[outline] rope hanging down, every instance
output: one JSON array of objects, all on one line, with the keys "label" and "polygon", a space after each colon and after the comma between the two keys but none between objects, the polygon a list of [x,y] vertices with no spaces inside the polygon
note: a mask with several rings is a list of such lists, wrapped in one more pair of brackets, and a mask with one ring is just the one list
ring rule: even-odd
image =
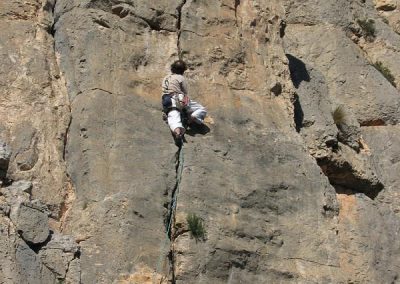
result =
[{"label": "rope hanging down", "polygon": [[[177,203],[180,186],[180,185],[182,178],[182,174],[183,170],[184,160],[183,141],[181,141],[181,145],[179,149],[178,167],[177,172],[177,180],[175,190],[173,193],[172,199],[172,203],[170,208],[170,212],[169,219],[167,224],[166,233],[166,237],[164,242],[160,250],[161,252],[153,279],[153,283],[155,283],[156,278],[155,277],[157,273],[161,270],[162,261],[165,256],[164,257],[164,252],[165,248],[168,243],[169,240],[172,240],[171,232],[172,228],[172,223],[175,216],[175,214]],[[163,278],[161,278],[161,283]]]}]

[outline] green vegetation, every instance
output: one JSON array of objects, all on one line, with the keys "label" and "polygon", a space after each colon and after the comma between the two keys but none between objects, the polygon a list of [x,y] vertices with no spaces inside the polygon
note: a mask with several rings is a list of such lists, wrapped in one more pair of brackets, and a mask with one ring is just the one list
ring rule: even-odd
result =
[{"label": "green vegetation", "polygon": [[344,110],[343,106],[339,105],[341,106],[338,106],[333,110],[332,115],[334,122],[337,125],[339,125],[345,122],[346,120],[346,114]]},{"label": "green vegetation", "polygon": [[395,79],[390,70],[379,61],[378,61],[373,64],[373,66],[388,80],[395,88],[396,86]]},{"label": "green vegetation", "polygon": [[202,239],[204,239],[206,232],[205,228],[204,227],[202,219],[196,215],[192,213],[189,213],[187,216],[187,221],[189,229],[190,232],[192,237],[193,237],[197,240]]},{"label": "green vegetation", "polygon": [[368,38],[374,38],[375,36],[376,29],[375,28],[375,21],[371,19],[366,20],[362,20],[358,19],[357,22],[363,31],[365,36]]}]

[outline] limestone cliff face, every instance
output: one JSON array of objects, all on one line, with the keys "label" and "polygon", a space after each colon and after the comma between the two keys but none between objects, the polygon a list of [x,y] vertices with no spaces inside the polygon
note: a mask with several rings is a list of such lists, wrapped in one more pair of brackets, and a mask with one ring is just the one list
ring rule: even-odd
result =
[{"label": "limestone cliff face", "polygon": [[[8,0],[0,2],[0,116],[0,283],[398,283],[400,262],[400,179],[400,34],[400,2],[395,0],[305,0],[301,1],[285,0],[170,0],[166,1],[112,0]],[[206,106],[213,121],[209,132],[189,131],[182,149],[175,147],[168,128],[161,119],[160,84],[171,62],[181,57],[189,63],[187,74],[191,97]],[[186,218],[192,212],[203,220],[206,236],[198,241],[191,236]],[[166,228],[171,217],[172,222],[170,234]]]}]

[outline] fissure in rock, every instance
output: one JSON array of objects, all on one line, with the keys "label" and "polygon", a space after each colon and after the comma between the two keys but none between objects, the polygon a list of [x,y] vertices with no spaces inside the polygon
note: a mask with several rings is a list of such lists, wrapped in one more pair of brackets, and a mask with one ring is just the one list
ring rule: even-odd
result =
[{"label": "fissure in rock", "polygon": [[172,283],[175,283],[175,258],[174,241],[175,239],[174,234],[172,231],[174,227],[175,229],[175,215],[180,185],[182,177],[182,172],[184,160],[183,159],[183,144],[179,149],[177,153],[176,174],[176,184],[175,189],[173,193],[172,200],[173,204],[171,213],[172,223],[171,221],[170,236],[171,244],[169,262],[170,260],[171,274],[171,279]]},{"label": "fissure in rock", "polygon": [[240,0],[235,0],[234,6],[235,16],[235,17],[237,21],[237,9],[240,4]]},{"label": "fissure in rock", "polygon": [[70,111],[70,116],[68,124],[64,134],[63,141],[63,160],[65,161],[67,145],[69,132],[72,121],[71,109]]},{"label": "fissure in rock", "polygon": [[171,283],[175,283],[175,260],[174,239],[175,239],[173,230],[175,226],[175,216],[180,184],[181,183],[183,166],[184,161],[183,158],[183,150],[182,145],[176,153],[176,182],[174,187],[171,193],[171,198],[168,204],[167,203],[168,212],[164,221],[165,225],[166,234],[169,239],[170,243],[170,249],[168,255],[169,265],[171,278],[170,279]]},{"label": "fissure in rock", "polygon": [[179,59],[182,59],[182,53],[180,44],[180,40],[182,29],[182,11],[183,7],[186,3],[187,0],[183,0],[180,5],[176,8],[177,20],[176,28],[177,30],[177,47]]},{"label": "fissure in rock", "polygon": [[[66,277],[67,276],[71,266],[71,262],[73,262],[75,260],[80,260],[81,254],[81,252],[79,250],[74,253],[74,256],[72,260],[68,261],[67,268],[65,272]],[[58,282],[63,283],[64,280],[65,282],[65,278],[62,278],[58,280],[60,281]],[[81,282],[81,279],[79,279],[79,283],[78,284],[82,283]]]},{"label": "fissure in rock", "polygon": [[[49,33],[52,37],[53,39],[53,43],[52,47],[53,53],[54,62],[57,66],[58,65],[58,63],[56,57],[56,42],[55,38],[56,32],[55,25],[57,20],[55,18],[55,9],[57,4],[57,0],[55,0],[54,3],[47,2],[44,7],[43,9],[48,11],[48,12],[52,14],[53,20],[53,21],[49,26],[47,29]],[[62,137],[63,141],[63,148],[62,157],[65,162],[65,160],[68,135],[72,121],[71,110],[69,107],[69,121],[65,131]],[[57,71],[61,73],[60,68],[60,66],[58,66]],[[60,76],[60,74],[57,74],[57,76]],[[56,77],[59,79],[61,77]]]},{"label": "fissure in rock", "polygon": [[[56,22],[55,19],[55,10],[57,2],[57,0],[55,0],[53,4],[54,5],[49,6],[49,13],[51,10],[52,18],[53,16],[53,21],[51,25],[49,25],[48,30],[49,34],[51,34],[54,40],[55,32],[56,32],[55,27]],[[54,53],[55,51],[55,41],[53,41]],[[50,3],[48,2],[45,4],[47,5]]]}]

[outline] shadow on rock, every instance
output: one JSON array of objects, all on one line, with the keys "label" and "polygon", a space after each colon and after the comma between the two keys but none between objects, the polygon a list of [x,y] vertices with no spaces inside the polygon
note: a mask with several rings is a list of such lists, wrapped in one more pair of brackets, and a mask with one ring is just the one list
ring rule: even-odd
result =
[{"label": "shadow on rock", "polygon": [[296,89],[299,87],[301,82],[303,81],[310,82],[310,76],[308,71],[304,62],[290,54],[286,54],[287,57],[289,61],[289,68],[291,79]]},{"label": "shadow on rock", "polygon": [[192,136],[196,136],[196,134],[205,135],[210,132],[210,128],[207,125],[203,124],[198,124],[192,123],[188,128],[186,132],[187,135]]},{"label": "shadow on rock", "polygon": [[297,133],[298,131],[299,133],[302,127],[303,127],[304,115],[300,101],[300,98],[298,94],[295,94],[294,97],[295,98],[294,103],[294,120]]}]

